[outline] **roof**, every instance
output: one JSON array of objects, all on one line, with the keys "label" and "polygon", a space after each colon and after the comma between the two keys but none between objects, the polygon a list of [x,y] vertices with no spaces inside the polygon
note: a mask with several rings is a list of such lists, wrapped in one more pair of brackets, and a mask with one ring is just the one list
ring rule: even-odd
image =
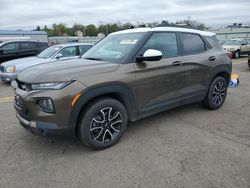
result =
[{"label": "roof", "polygon": [[30,42],[43,43],[47,43],[45,42],[31,40],[12,40],[1,42],[1,37],[0,40],[0,46],[10,43],[17,42]]},{"label": "roof", "polygon": [[22,31],[17,30],[19,31],[15,30],[0,30],[0,35],[47,35],[47,32],[43,31],[27,31],[21,30]]},{"label": "roof", "polygon": [[111,35],[116,34],[132,33],[139,32],[144,32],[161,31],[166,31],[179,32],[183,32],[194,33],[199,34],[203,36],[212,36],[216,35],[215,33],[204,31],[193,29],[184,28],[176,27],[155,27],[153,28],[145,27],[143,28],[138,28],[125,30],[112,33]]}]

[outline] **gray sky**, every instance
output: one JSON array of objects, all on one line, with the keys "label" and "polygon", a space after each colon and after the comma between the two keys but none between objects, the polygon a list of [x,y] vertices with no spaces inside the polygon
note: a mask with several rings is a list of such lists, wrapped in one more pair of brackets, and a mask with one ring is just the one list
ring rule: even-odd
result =
[{"label": "gray sky", "polygon": [[135,22],[140,21],[149,22],[165,20],[174,21],[188,18],[189,16],[193,19],[204,23],[209,26],[217,26],[229,24],[235,22],[250,23],[250,0],[166,0],[59,0],[0,0],[0,29],[33,29],[38,25],[42,26],[46,25],[50,26],[54,23],[64,23],[71,27],[75,23],[88,24],[92,23],[94,24],[118,22]]}]

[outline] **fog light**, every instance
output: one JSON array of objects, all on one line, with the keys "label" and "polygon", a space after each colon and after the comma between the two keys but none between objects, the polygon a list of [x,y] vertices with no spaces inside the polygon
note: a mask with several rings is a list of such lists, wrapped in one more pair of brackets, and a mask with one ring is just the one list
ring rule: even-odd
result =
[{"label": "fog light", "polygon": [[52,100],[49,98],[45,98],[43,99],[39,99],[37,103],[41,110],[48,113],[54,113],[54,106]]}]

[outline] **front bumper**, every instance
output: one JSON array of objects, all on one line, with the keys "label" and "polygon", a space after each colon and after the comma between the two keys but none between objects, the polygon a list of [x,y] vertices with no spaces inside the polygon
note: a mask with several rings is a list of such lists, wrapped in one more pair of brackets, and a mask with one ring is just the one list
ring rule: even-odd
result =
[{"label": "front bumper", "polygon": [[[73,139],[75,136],[75,127],[69,124],[69,120],[72,110],[71,102],[73,97],[83,89],[83,85],[76,81],[61,90],[47,90],[27,91],[19,87],[16,81],[11,83],[15,91],[15,100],[14,107],[16,111],[17,117],[20,123],[24,128],[33,133],[37,135],[51,137],[56,138],[69,139]],[[41,109],[38,105],[38,100],[42,98],[48,98],[49,96],[52,100],[55,108],[55,112],[51,113],[46,112]]]},{"label": "front bumper", "polygon": [[29,121],[24,118],[17,113],[16,115],[18,120],[19,120],[21,126],[31,133],[41,136],[54,138],[68,140],[72,140],[74,137],[74,129],[71,127],[65,128],[61,128],[56,125],[57,124],[52,123],[36,121]]},{"label": "front bumper", "polygon": [[18,74],[16,73],[11,73],[1,72],[0,70],[0,78],[2,81],[6,81],[10,82],[16,79]]}]

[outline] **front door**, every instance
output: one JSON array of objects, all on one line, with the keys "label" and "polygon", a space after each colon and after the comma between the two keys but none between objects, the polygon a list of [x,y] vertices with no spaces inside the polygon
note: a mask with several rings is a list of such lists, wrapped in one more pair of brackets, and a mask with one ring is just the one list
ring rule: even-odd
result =
[{"label": "front door", "polygon": [[179,51],[176,33],[172,32],[156,32],[158,33],[153,33],[149,39],[146,43],[141,49],[138,55],[143,55],[144,52],[149,49],[153,49],[161,51],[163,55],[162,59],[158,61],[150,61],[138,62],[134,63],[136,75],[136,93],[137,99],[139,106],[139,111],[145,111],[157,108],[160,109],[161,106],[166,106],[168,103],[170,107],[172,103],[173,104],[181,104],[181,96],[183,95],[184,77],[185,72],[183,67],[181,63],[180,57],[178,57]]}]

